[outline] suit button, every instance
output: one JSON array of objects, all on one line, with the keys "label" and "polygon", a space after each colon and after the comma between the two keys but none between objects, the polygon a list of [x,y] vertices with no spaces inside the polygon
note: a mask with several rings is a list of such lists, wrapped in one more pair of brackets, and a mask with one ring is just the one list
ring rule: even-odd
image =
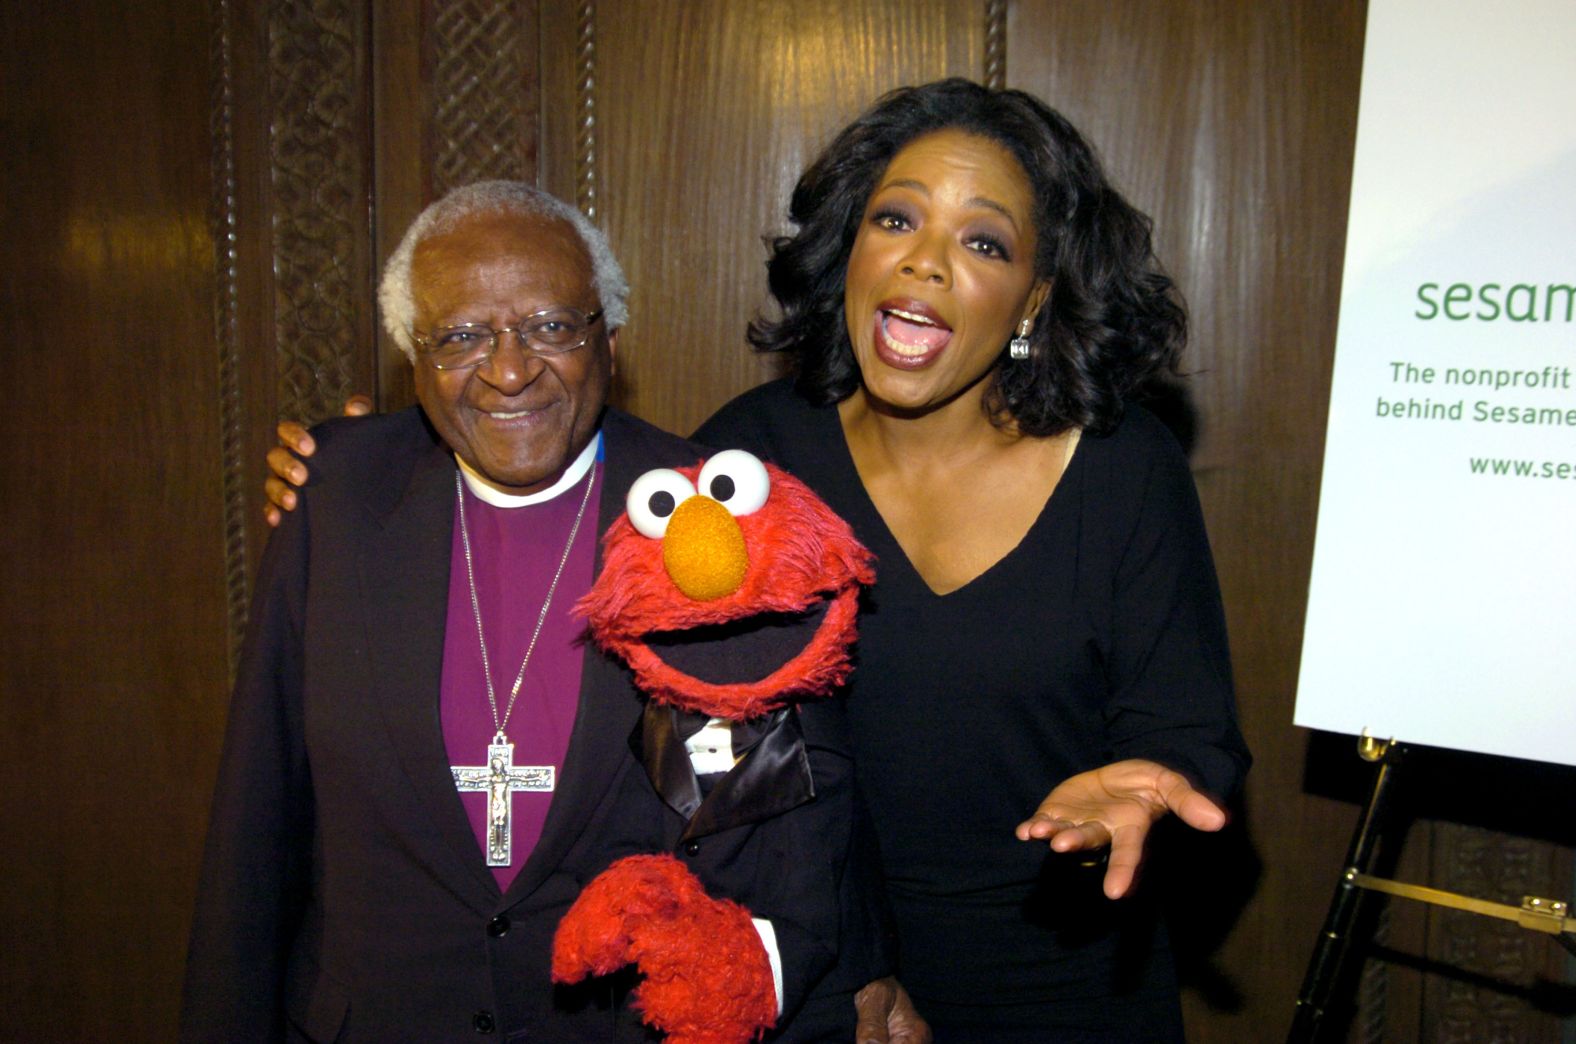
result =
[{"label": "suit button", "polygon": [[511,923],[507,916],[499,915],[488,922],[487,927],[487,934],[494,938],[499,938],[507,934],[511,927]]},{"label": "suit button", "polygon": [[684,845],[683,851],[687,855],[692,857],[698,855],[700,848],[699,842],[691,841]]},{"label": "suit button", "polygon": [[484,1011],[480,1011],[475,1014],[473,1018],[473,1024],[476,1031],[480,1034],[491,1034],[495,1028],[495,1021],[493,1016],[490,1012]]}]

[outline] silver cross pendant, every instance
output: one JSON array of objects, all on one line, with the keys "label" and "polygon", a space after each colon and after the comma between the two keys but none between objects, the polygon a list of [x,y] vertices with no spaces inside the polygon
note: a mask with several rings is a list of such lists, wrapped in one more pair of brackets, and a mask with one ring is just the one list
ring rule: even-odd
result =
[{"label": "silver cross pendant", "polygon": [[457,790],[464,792],[487,792],[488,798],[487,865],[493,867],[510,866],[512,834],[511,795],[515,792],[552,792],[555,785],[555,766],[513,766],[513,747],[500,729],[488,747],[487,764],[476,766],[450,766]]}]

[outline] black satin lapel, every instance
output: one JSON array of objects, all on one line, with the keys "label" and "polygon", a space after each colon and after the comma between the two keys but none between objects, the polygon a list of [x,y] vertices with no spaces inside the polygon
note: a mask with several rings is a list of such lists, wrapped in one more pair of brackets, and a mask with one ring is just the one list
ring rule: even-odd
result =
[{"label": "black satin lapel", "polygon": [[640,723],[631,737],[631,747],[641,761],[653,786],[666,803],[687,821],[703,801],[694,768],[678,727],[677,712],[672,708],[648,702]]},{"label": "black satin lapel", "polygon": [[687,826],[681,841],[713,834],[732,827],[759,822],[778,815],[807,802],[816,795],[798,715],[791,707],[774,712],[772,722],[761,739],[708,794]]},{"label": "black satin lapel", "polygon": [[454,462],[447,451],[438,446],[416,462],[407,492],[382,520],[382,528],[371,527],[360,555],[360,570],[366,597],[366,639],[374,700],[377,704],[395,757],[408,777],[431,826],[411,825],[412,835],[437,833],[447,851],[444,863],[465,879],[464,896],[486,910],[498,893],[453,783],[442,734],[439,703],[446,620],[453,518]]}]

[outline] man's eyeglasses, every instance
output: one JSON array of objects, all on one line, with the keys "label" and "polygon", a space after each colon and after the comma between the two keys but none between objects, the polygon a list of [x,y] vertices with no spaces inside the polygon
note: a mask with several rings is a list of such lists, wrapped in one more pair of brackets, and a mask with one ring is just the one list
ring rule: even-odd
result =
[{"label": "man's eyeglasses", "polygon": [[589,339],[590,329],[604,314],[600,309],[587,315],[574,308],[555,308],[536,312],[516,322],[513,326],[495,329],[486,324],[470,323],[440,328],[424,335],[413,332],[412,337],[425,360],[437,370],[461,369],[479,366],[494,354],[500,335],[513,334],[517,345],[523,353],[544,356],[561,354],[580,348]]}]

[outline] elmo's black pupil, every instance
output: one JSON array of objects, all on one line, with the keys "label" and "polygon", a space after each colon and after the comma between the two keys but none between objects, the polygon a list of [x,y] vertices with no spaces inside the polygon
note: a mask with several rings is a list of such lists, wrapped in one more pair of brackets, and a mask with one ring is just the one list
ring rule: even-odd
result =
[{"label": "elmo's black pupil", "polygon": [[724,502],[730,499],[736,491],[735,483],[730,476],[722,475],[713,479],[710,485],[710,494],[712,498],[720,502]]},{"label": "elmo's black pupil", "polygon": [[653,515],[660,518],[666,517],[672,514],[676,507],[675,498],[669,491],[658,491],[650,497],[648,505]]}]

